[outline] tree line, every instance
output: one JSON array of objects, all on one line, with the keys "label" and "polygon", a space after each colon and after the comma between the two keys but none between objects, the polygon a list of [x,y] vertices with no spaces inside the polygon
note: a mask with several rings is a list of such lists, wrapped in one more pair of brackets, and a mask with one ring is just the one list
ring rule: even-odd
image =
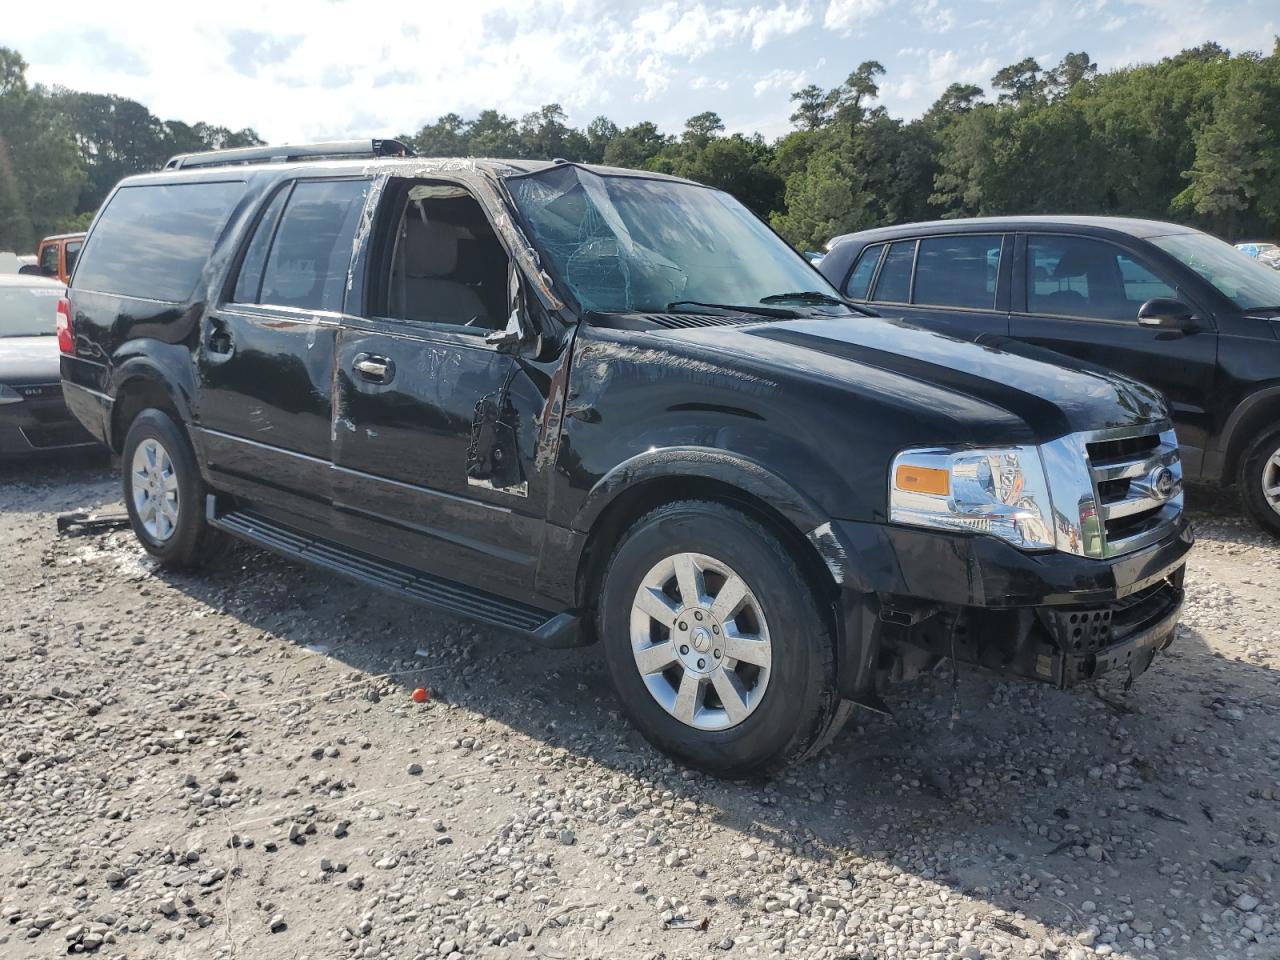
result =
[{"label": "tree line", "polygon": [[[579,129],[555,103],[516,118],[490,108],[469,119],[450,112],[403,138],[422,156],[477,156],[567,160],[645,169],[691,178],[732,192],[799,248],[816,249],[834,234],[920,219],[1036,213],[1130,215],[1190,223],[1232,239],[1280,235],[1280,44],[1269,53],[1233,53],[1211,42],[1153,63],[1100,72],[1086,52],[1072,52],[1047,69],[1031,57],[997,71],[987,88],[955,82],[917,119],[895,118],[877,101],[884,68],[876,60],[863,62],[833,90],[810,85],[792,94],[792,131],[770,143],[759,135],[726,134],[722,117],[710,111],[691,116],[680,133],[670,135],[648,120],[624,127],[601,115]],[[27,85],[22,57],[0,47],[0,249],[27,249],[40,234],[85,223],[119,176],[158,168],[173,153],[261,143],[254,131],[159,120],[141,105],[125,98]]]}]

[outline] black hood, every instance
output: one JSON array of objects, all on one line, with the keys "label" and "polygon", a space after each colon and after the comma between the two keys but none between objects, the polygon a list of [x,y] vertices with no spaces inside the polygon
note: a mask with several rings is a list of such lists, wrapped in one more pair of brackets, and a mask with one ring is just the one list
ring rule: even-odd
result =
[{"label": "black hood", "polygon": [[56,337],[51,335],[23,337],[0,337],[0,383],[11,385],[43,384],[60,382],[59,351]]},{"label": "black hood", "polygon": [[[1050,439],[1067,433],[1166,420],[1168,415],[1161,394],[1144,384],[1058,354],[995,337],[991,342],[971,342],[917,327],[905,321],[859,316],[772,322],[682,334],[709,346],[726,347],[743,356],[787,366],[801,374],[844,382],[855,387],[917,400],[924,415],[941,413],[951,419],[974,421],[1020,420],[1039,439]],[[812,359],[808,362],[783,346],[804,349]]]}]

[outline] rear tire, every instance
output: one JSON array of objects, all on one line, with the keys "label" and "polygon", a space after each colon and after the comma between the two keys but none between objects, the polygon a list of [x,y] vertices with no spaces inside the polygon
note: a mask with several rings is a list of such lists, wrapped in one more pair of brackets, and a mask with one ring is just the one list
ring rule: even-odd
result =
[{"label": "rear tire", "polygon": [[1238,482],[1243,502],[1250,516],[1265,530],[1275,536],[1280,537],[1280,428],[1263,431],[1247,448],[1241,460]]},{"label": "rear tire", "polygon": [[197,467],[193,450],[184,432],[164,410],[148,408],[141,411],[130,424],[122,450],[122,481],[124,498],[133,530],[142,546],[167,569],[177,570],[197,568],[213,560],[225,548],[227,538],[205,522],[206,487]]},{"label": "rear tire", "polygon": [[624,710],[643,735],[659,750],[713,775],[735,779],[770,774],[823,748],[838,731],[849,711],[836,695],[832,635],[811,587],[785,545],[768,529],[736,510],[714,502],[684,501],[661,506],[640,519],[625,533],[608,564],[598,615],[599,634],[612,680]]}]

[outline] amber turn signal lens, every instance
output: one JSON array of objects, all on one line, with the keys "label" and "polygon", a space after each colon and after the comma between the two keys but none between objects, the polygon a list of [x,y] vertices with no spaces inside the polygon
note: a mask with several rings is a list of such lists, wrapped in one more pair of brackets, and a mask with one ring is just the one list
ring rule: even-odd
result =
[{"label": "amber turn signal lens", "polygon": [[950,490],[948,470],[907,465],[899,465],[895,474],[895,485],[899,490],[936,495],[948,495]]}]

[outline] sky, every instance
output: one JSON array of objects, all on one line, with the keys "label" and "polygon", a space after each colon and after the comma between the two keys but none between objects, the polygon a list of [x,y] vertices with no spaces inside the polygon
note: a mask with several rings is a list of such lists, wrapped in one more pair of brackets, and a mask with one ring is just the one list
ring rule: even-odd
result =
[{"label": "sky", "polygon": [[509,0],[386,2],[371,0],[221,1],[191,4],[59,0],[56,16],[40,16],[30,3],[0,22],[0,45],[15,48],[28,60],[30,81],[134,98],[165,120],[202,121],[237,129],[250,125],[270,143],[411,133],[448,111],[470,117],[490,106],[517,117],[546,103],[559,102],[577,127],[602,114],[623,125],[651,119],[667,132],[679,132],[688,116],[709,109],[721,114],[729,132],[759,132],[771,139],[788,131],[791,92],[809,83],[835,87],[864,59],[882,62],[881,101],[895,116],[918,116],[952,81],[988,85],[997,69],[1031,55],[1048,68],[1069,51],[1086,50],[1103,69],[1150,61],[1213,39],[1229,49],[1270,51],[1280,27],[1280,5],[1273,0],[1081,0],[1042,2],[991,0]]}]

